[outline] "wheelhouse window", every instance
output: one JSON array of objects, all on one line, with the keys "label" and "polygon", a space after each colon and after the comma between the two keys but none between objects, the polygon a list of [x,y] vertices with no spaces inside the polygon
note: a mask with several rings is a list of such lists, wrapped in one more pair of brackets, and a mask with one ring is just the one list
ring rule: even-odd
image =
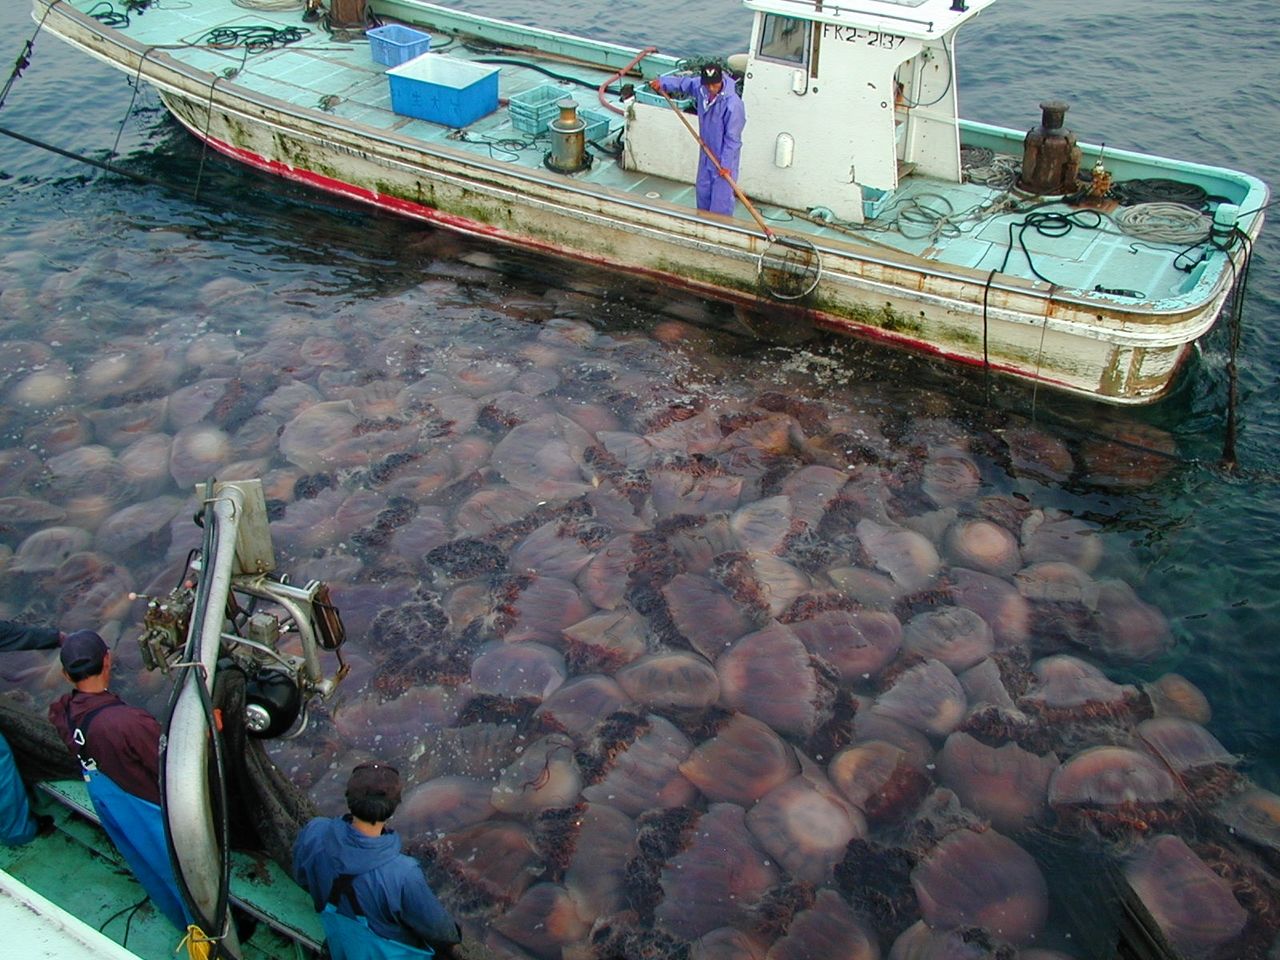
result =
[{"label": "wheelhouse window", "polygon": [[809,22],[776,14],[765,14],[758,52],[759,57],[802,65],[805,61],[808,48]]}]

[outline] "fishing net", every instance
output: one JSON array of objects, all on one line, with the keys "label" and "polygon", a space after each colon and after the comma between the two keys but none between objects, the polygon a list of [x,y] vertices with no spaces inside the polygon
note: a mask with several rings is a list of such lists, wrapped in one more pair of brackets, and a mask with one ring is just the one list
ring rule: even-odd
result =
[{"label": "fishing net", "polygon": [[281,773],[268,756],[262,740],[248,736],[244,725],[245,707],[245,674],[238,669],[220,667],[215,676],[213,703],[225,719],[222,732],[231,844],[234,849],[262,851],[287,870],[291,869],[292,845],[300,828],[317,813],[314,806],[304,793]]},{"label": "fishing net", "polygon": [[821,257],[815,246],[804,238],[773,236],[759,257],[757,275],[760,286],[776,299],[789,301],[802,299],[808,296],[816,287],[821,274]]},{"label": "fishing net", "polygon": [[29,783],[52,780],[75,780],[81,778],[80,763],[70,752],[52,724],[43,713],[39,713],[32,707],[7,698],[0,698],[0,731],[8,742],[25,781]]}]

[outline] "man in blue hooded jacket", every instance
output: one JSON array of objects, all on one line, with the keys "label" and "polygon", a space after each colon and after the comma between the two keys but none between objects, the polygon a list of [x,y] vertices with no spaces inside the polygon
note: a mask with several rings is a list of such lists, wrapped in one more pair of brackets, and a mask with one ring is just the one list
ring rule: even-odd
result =
[{"label": "man in blue hooded jacket", "polygon": [[346,788],[348,816],[311,819],[298,834],[293,851],[293,877],[310,893],[324,928],[331,960],[393,960],[432,957],[437,950],[445,951],[460,940],[460,929],[429,888],[419,862],[401,852],[400,836],[384,825],[400,804],[402,785],[397,770],[384,764],[374,762],[358,765],[353,771]]},{"label": "man in blue hooded jacket", "polygon": [[732,216],[737,198],[732,185],[738,175],[742,136],[746,120],[744,106],[732,81],[726,83],[720,66],[714,63],[704,65],[696,77],[667,76],[655,78],[650,82],[651,89],[692,97],[695,101],[701,140],[719,162],[715,163],[700,147],[695,188],[698,209]]}]

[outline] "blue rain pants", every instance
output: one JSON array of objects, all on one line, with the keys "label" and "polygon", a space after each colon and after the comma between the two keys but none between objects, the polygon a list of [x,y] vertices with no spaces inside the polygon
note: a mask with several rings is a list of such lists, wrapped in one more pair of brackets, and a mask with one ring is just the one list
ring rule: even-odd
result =
[{"label": "blue rain pants", "polygon": [[192,921],[183,902],[173,871],[165,838],[164,821],[161,809],[158,805],[127,792],[96,768],[83,770],[90,797],[103,827],[154,904],[179,931],[184,932]]},{"label": "blue rain pants", "polygon": [[366,918],[362,915],[352,918],[342,915],[330,902],[319,915],[326,937],[326,942],[332,960],[426,960],[435,956],[434,951],[428,948],[419,948],[381,937],[370,929]]}]

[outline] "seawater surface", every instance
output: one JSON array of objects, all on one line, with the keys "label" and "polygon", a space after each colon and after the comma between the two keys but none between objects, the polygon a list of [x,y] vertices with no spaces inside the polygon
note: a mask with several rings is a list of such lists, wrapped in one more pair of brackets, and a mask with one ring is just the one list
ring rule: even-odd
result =
[{"label": "seawater surface", "polygon": [[[264,478],[282,570],[330,582],[348,627],[351,674],[298,739],[272,744],[274,759],[329,813],[340,812],[345,773],[370,755],[398,764],[410,784],[395,823],[473,939],[500,957],[1109,957],[1116,951],[1120,890],[1133,889],[1185,956],[1270,956],[1276,951],[1280,744],[1274,628],[1277,606],[1277,247],[1273,228],[1257,247],[1233,371],[1230,330],[1214,330],[1173,396],[1150,410],[1122,412],[1056,397],[861,344],[813,336],[772,343],[732,311],[603,273],[527,257],[339,204],[206,156],[145,90],[39,36],[30,65],[7,94],[0,125],[137,171],[170,187],[135,183],[8,139],[0,143],[0,572],[0,615],[100,630],[115,643],[120,691],[160,712],[164,681],[143,671],[134,641],[142,607],[128,593],[164,594],[199,541],[192,488],[208,476]],[[1247,169],[1275,183],[1279,104],[1250,65],[1276,56],[1271,4],[1108,3],[1005,0],[960,35],[961,110],[976,120],[1033,127],[1041,100],[1064,98],[1080,138]],[[518,2],[467,9],[681,54],[728,54],[745,48],[749,14],[729,0],[684,7]],[[63,685],[47,654],[21,654],[0,663],[6,694],[41,710]],[[0,13],[14,52],[34,28],[18,3]],[[1221,466],[1233,374],[1236,469]]]}]

